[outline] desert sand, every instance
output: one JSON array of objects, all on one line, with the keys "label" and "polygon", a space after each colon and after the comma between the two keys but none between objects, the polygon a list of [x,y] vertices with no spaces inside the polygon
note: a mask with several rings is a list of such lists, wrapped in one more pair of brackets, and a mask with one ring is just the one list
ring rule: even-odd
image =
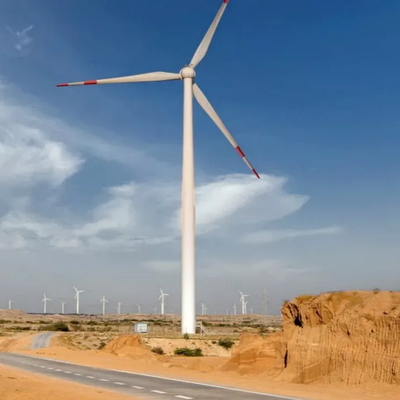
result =
[{"label": "desert sand", "polygon": [[11,368],[0,366],[0,400],[36,400],[39,398],[42,400],[77,400],[134,400],[132,397],[104,390],[45,377],[37,374],[30,374]]}]

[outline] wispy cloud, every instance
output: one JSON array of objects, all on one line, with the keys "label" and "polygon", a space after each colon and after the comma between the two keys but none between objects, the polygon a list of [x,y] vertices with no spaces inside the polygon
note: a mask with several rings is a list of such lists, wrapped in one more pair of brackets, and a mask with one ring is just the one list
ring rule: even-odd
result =
[{"label": "wispy cloud", "polygon": [[277,230],[266,230],[249,233],[242,237],[241,240],[243,243],[256,244],[265,244],[279,241],[292,238],[304,237],[308,236],[331,235],[341,233],[343,229],[338,226],[327,227],[318,229],[298,230],[293,229]]},{"label": "wispy cloud", "polygon": [[11,36],[11,39],[14,47],[18,52],[22,53],[26,53],[26,52],[33,41],[33,38],[28,35],[28,33],[33,29],[33,25],[31,25],[20,31],[12,29],[8,26],[6,27],[8,32]]},{"label": "wispy cloud", "polygon": [[152,175],[165,176],[176,170],[168,161],[161,160],[149,154],[144,148],[138,148],[106,140],[101,137],[81,128],[77,125],[71,125],[60,119],[43,112],[44,105],[33,96],[26,96],[15,87],[0,79],[0,106],[2,112],[0,116],[0,131],[11,138],[19,131],[23,130],[32,137],[45,137],[54,142],[62,143],[65,148],[101,159],[107,162],[111,162],[128,167],[144,176]]}]

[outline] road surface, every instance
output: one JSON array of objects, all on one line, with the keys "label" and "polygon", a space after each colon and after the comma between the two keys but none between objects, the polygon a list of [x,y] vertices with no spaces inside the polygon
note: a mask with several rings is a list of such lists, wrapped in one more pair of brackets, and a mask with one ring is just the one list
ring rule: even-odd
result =
[{"label": "road surface", "polygon": [[56,334],[52,332],[46,332],[37,335],[33,338],[31,346],[31,349],[35,350],[38,349],[45,348],[49,347],[50,341],[50,339]]},{"label": "road surface", "polygon": [[238,389],[211,385],[149,375],[112,370],[88,367],[66,362],[35,357],[31,357],[12,353],[0,353],[0,364],[51,377],[125,393],[141,399],[176,400],[248,400],[301,400],[288,397],[259,393]]}]

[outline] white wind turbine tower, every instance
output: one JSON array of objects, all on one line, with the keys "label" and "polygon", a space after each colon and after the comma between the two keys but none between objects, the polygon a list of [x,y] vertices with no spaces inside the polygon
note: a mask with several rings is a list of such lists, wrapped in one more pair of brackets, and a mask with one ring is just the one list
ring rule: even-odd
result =
[{"label": "white wind turbine tower", "polygon": [[202,301],[201,305],[201,309],[202,309],[201,315],[205,315],[205,305]]},{"label": "white wind turbine tower", "polygon": [[163,292],[161,288],[160,287],[160,292],[161,294],[159,298],[160,301],[161,299],[161,315],[164,315],[165,313],[165,296],[169,296],[169,294]]},{"label": "white wind turbine tower", "polygon": [[237,307],[235,303],[233,306],[233,309],[234,315],[237,315],[236,311]]},{"label": "white wind turbine tower", "polygon": [[248,303],[245,303],[245,297],[247,297],[250,295],[245,295],[240,291],[239,290],[240,296],[241,294],[240,301],[242,305],[242,314],[246,314],[246,304]]},{"label": "white wind turbine tower", "polygon": [[105,297],[105,295],[103,295],[102,299],[100,301],[102,304],[102,314],[104,317],[106,309],[106,304],[108,301]]},{"label": "white wind turbine tower", "polygon": [[10,299],[9,298],[8,305],[9,310],[13,309],[12,308],[12,303],[14,303],[14,301],[13,301]]},{"label": "white wind turbine tower", "polygon": [[76,292],[74,299],[76,299],[76,314],[80,315],[79,314],[80,300],[80,293],[86,292],[83,290],[79,290],[75,287],[73,287]]},{"label": "white wind turbine tower", "polygon": [[120,315],[121,313],[121,307],[122,303],[121,302],[117,302],[117,308],[116,306],[117,312],[117,314]]},{"label": "white wind turbine tower", "polygon": [[195,53],[189,65],[185,66],[179,73],[161,72],[154,72],[121,77],[59,84],[58,87],[103,84],[182,80],[184,89],[183,114],[183,154],[182,177],[182,203],[181,218],[182,240],[182,312],[181,325],[182,333],[196,334],[195,287],[195,195],[194,172],[193,125],[193,95],[204,110],[214,122],[256,176],[260,178],[258,174],[248,160],[199,87],[194,81],[196,76],[195,69],[206,54],[221,18],[230,0],[224,0],[214,19]]},{"label": "white wind turbine tower", "polygon": [[46,294],[44,294],[44,299],[43,297],[42,301],[44,304],[44,314],[46,314],[47,310],[47,301],[49,301],[52,299],[47,298]]},{"label": "white wind turbine tower", "polygon": [[141,305],[139,304],[137,304],[138,309],[138,313],[140,316],[141,312]]},{"label": "white wind turbine tower", "polygon": [[250,302],[248,301],[244,303],[244,312],[245,310],[244,314],[247,314],[247,304]]},{"label": "white wind turbine tower", "polygon": [[62,301],[61,303],[62,307],[62,314],[65,314],[65,304],[67,303]]}]

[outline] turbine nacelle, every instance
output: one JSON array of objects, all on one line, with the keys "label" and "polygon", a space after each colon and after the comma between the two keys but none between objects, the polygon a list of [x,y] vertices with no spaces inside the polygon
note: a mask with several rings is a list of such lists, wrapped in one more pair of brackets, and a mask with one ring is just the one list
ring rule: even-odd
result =
[{"label": "turbine nacelle", "polygon": [[192,67],[188,66],[184,66],[186,67],[182,68],[179,74],[182,80],[183,79],[187,78],[191,79],[195,79],[196,75],[196,73],[195,71]]}]

